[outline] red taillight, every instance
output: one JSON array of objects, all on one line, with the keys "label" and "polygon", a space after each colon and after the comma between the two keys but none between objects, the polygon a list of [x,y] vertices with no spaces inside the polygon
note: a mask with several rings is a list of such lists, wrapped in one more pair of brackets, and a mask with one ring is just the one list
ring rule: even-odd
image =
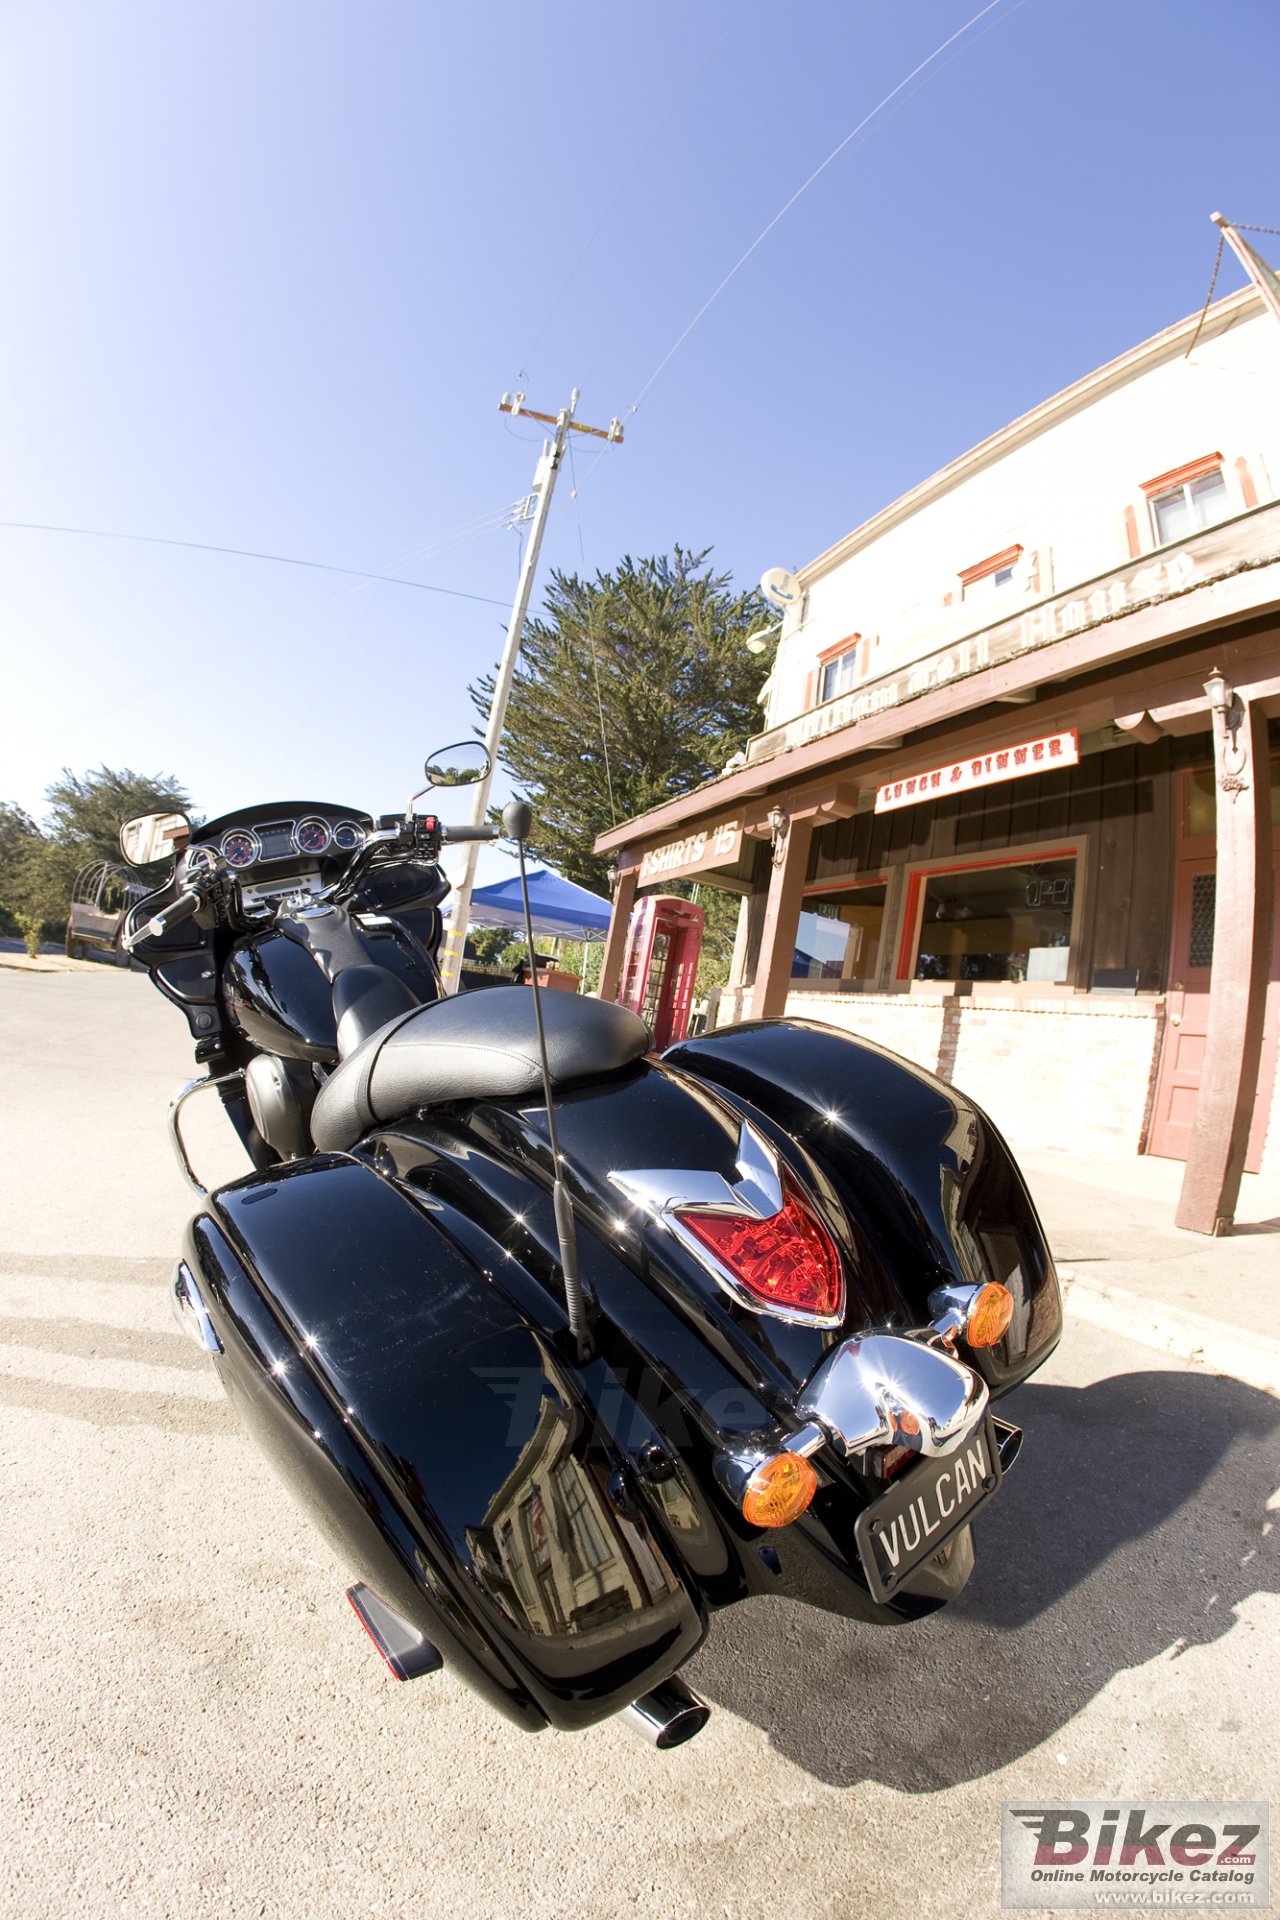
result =
[{"label": "red taillight", "polygon": [[830,1236],[802,1198],[786,1174],[782,1175],[783,1206],[766,1218],[746,1217],[743,1213],[674,1209],[675,1217],[745,1289],[764,1304],[783,1312],[832,1322],[843,1314],[844,1288],[838,1252]]}]

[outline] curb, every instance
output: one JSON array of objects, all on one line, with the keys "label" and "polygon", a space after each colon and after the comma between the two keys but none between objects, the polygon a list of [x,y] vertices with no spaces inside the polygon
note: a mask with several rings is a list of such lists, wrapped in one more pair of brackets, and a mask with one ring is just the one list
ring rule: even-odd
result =
[{"label": "curb", "polygon": [[1068,1269],[1058,1269],[1067,1313],[1092,1325],[1217,1374],[1226,1375],[1260,1391],[1280,1397],[1280,1339],[1151,1300],[1128,1290],[1084,1279]]},{"label": "curb", "polygon": [[0,968],[44,974],[53,974],[96,970],[104,963],[66,957],[40,956],[34,960],[23,954],[0,952]]}]

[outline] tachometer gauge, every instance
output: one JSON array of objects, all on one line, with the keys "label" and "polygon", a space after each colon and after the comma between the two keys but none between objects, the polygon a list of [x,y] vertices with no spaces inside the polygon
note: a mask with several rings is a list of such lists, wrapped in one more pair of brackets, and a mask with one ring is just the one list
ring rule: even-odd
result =
[{"label": "tachometer gauge", "polygon": [[300,853],[321,854],[329,847],[331,837],[330,828],[324,820],[315,816],[309,816],[295,825],[293,835],[294,845]]},{"label": "tachometer gauge", "polygon": [[333,829],[333,845],[344,852],[352,852],[357,850],[364,844],[365,832],[357,823],[350,821],[342,821]]},{"label": "tachometer gauge", "polygon": [[257,860],[261,851],[258,836],[250,829],[232,829],[221,838],[220,850],[224,859],[233,868],[246,868]]},{"label": "tachometer gauge", "polygon": [[188,848],[183,857],[182,865],[184,873],[191,874],[200,871],[207,871],[216,864],[216,855],[212,847],[205,845],[196,845]]}]

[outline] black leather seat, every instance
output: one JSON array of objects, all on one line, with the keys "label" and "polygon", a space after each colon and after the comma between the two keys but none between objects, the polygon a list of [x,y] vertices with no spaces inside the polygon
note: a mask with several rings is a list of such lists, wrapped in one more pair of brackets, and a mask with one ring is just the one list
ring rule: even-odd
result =
[{"label": "black leather seat", "polygon": [[[312,1113],[312,1136],[319,1151],[339,1151],[351,1146],[375,1125],[390,1122],[426,1105],[462,1099],[519,1097],[542,1089],[533,998],[527,987],[478,990],[414,1008],[391,1019],[344,1059],[321,1088]],[[638,1015],[615,1004],[549,990],[541,996],[552,1085],[560,1086],[617,1070],[640,1058],[651,1046],[649,1031]]]},{"label": "black leather seat", "polygon": [[424,1004],[403,979],[376,965],[347,966],[334,979],[332,993],[339,1060],[344,1060],[392,1019]]}]

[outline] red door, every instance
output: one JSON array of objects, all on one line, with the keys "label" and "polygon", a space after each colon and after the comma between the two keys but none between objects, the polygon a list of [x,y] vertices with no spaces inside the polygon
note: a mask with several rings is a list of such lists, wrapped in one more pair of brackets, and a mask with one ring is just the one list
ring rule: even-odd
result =
[{"label": "red door", "polygon": [[[1212,827],[1213,775],[1211,768],[1185,771],[1181,778],[1178,843],[1166,1027],[1160,1061],[1147,1151],[1156,1156],[1186,1160],[1198,1094],[1206,1040],[1209,991],[1212,969],[1216,866]],[[1259,1171],[1265,1144],[1275,1075],[1280,1004],[1280,888],[1275,901],[1272,965],[1254,1111],[1245,1164],[1247,1172]],[[1273,821],[1280,812],[1280,782],[1274,760],[1271,768]],[[1273,833],[1273,858],[1280,854],[1280,830]]]},{"label": "red door", "polygon": [[1159,1070],[1148,1151],[1155,1156],[1186,1159],[1199,1088],[1205,1046],[1212,952],[1216,862],[1210,858],[1179,861],[1175,889],[1170,983],[1166,1005],[1167,1021]]}]

